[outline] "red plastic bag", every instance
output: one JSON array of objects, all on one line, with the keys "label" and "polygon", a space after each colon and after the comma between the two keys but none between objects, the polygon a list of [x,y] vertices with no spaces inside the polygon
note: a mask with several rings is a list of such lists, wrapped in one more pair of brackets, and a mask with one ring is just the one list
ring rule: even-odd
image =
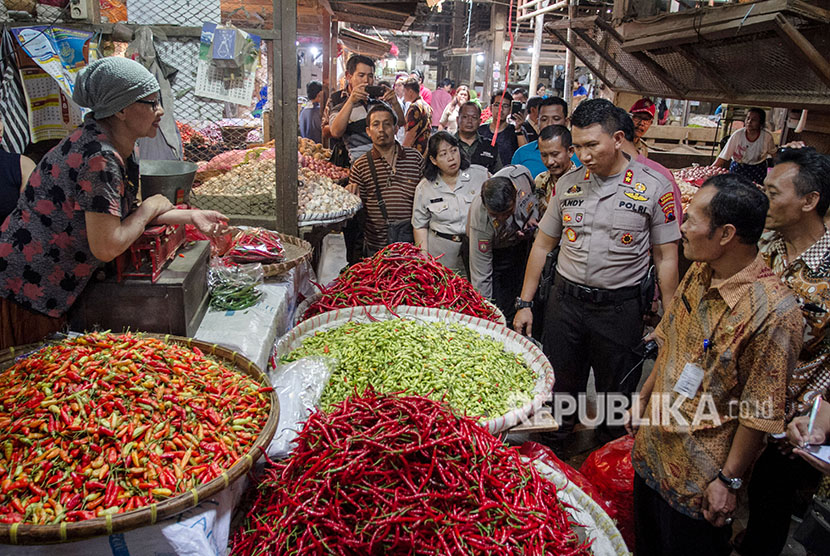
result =
[{"label": "red plastic bag", "polygon": [[634,474],[631,458],[631,453],[634,443],[634,437],[627,435],[610,442],[591,453],[580,468],[582,474],[599,492],[602,497],[608,500],[614,509],[617,525],[628,547],[634,549],[634,538],[633,486]]},{"label": "red plastic bag", "polygon": [[186,242],[207,240],[211,242],[211,257],[223,256],[231,247],[233,243],[233,233],[229,232],[223,235],[209,237],[196,228],[194,225],[186,224]]},{"label": "red plastic bag", "polygon": [[615,511],[611,503],[593,486],[589,480],[578,471],[557,457],[551,449],[541,444],[534,442],[526,442],[518,449],[521,454],[533,461],[540,460],[547,465],[560,471],[573,483],[600,505],[612,519],[616,519]]}]

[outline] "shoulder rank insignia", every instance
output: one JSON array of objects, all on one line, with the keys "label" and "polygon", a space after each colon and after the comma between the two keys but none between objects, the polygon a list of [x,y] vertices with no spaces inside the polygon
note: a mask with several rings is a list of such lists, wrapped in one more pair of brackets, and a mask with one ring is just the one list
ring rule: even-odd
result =
[{"label": "shoulder rank insignia", "polygon": [[586,181],[590,179],[590,170],[588,169],[586,169],[584,177],[584,181],[585,179]]},{"label": "shoulder rank insignia", "polygon": [[626,185],[630,185],[632,183],[634,174],[632,169],[628,169],[626,172],[623,180]]},{"label": "shoulder rank insignia", "polygon": [[636,201],[640,201],[643,202],[648,201],[649,198],[638,193],[629,191],[627,191],[623,194],[629,198]]}]

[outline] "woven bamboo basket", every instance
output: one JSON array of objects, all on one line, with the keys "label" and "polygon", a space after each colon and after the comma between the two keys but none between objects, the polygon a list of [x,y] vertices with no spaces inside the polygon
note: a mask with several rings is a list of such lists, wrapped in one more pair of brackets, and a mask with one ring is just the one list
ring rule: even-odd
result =
[{"label": "woven bamboo basket", "polygon": [[282,233],[278,233],[285,250],[285,259],[282,263],[269,264],[263,265],[263,271],[265,276],[275,276],[283,274],[307,260],[311,259],[312,247],[310,243],[302,239]]},{"label": "woven bamboo basket", "polygon": [[339,327],[349,321],[368,322],[401,318],[431,322],[451,322],[467,326],[484,336],[502,343],[506,351],[520,354],[525,363],[536,375],[536,381],[530,399],[517,399],[517,406],[503,415],[480,419],[480,424],[494,434],[505,431],[523,422],[535,412],[539,410],[550,395],[554,382],[554,370],[542,350],[527,338],[497,323],[446,310],[415,307],[398,307],[395,314],[382,305],[374,305],[342,309],[321,314],[302,322],[279,340],[275,349],[277,357],[282,357],[300,346],[303,340],[319,332]]},{"label": "woven bamboo basket", "polygon": [[[189,491],[159,502],[124,513],[77,522],[64,522],[54,525],[0,524],[0,544],[40,545],[76,541],[125,531],[151,525],[189,509],[217,494],[248,472],[265,451],[275,433],[279,418],[279,402],[275,392],[270,393],[271,408],[265,425],[252,446],[237,462],[218,477]],[[217,345],[177,336],[145,333],[145,336],[159,338],[168,343],[176,343],[190,347],[196,347],[228,364],[237,371],[249,376],[263,385],[270,385],[264,373],[251,361],[236,352]],[[7,349],[0,352],[0,369],[4,369],[12,364],[18,356],[28,353],[42,346],[36,344]]]},{"label": "woven bamboo basket", "polygon": [[[322,298],[322,292],[317,292],[301,302],[295,311],[294,322],[295,327],[305,320],[303,316],[310,307],[312,305]],[[495,322],[503,326],[508,326],[504,314],[492,303],[485,299],[484,303],[488,306],[493,309],[497,317]],[[408,307],[410,306],[401,305],[400,308]]]}]

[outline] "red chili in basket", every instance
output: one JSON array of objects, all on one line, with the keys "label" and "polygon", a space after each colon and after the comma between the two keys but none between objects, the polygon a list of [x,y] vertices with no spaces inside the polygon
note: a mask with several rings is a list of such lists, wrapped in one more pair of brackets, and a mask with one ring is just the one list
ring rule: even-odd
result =
[{"label": "red chili in basket", "polygon": [[329,287],[317,286],[322,291],[322,297],[308,308],[303,316],[304,320],[330,310],[361,305],[385,305],[391,310],[400,305],[446,309],[493,321],[498,321],[498,313],[472,286],[469,281],[459,276],[443,265],[436,259],[409,243],[396,243],[386,247],[373,256],[353,265],[343,272]]},{"label": "red chili in basket", "polygon": [[[220,475],[244,455],[265,424],[271,403],[261,384],[187,347],[139,335],[96,333],[69,339],[40,349],[0,372],[0,522],[42,524],[82,520],[100,516],[103,511],[122,513],[189,490]],[[232,403],[217,404],[229,392],[235,393]],[[200,443],[217,446],[211,453],[200,449]],[[244,426],[233,426],[234,419],[244,419]]]},{"label": "red chili in basket", "polygon": [[580,542],[569,514],[557,497],[555,484],[541,477],[531,463],[471,419],[458,417],[441,404],[423,397],[375,394],[372,390],[338,404],[331,413],[312,413],[298,437],[296,449],[287,460],[270,464],[259,481],[256,497],[242,527],[233,535],[231,554],[243,556],[266,554],[300,555],[335,554],[359,555],[378,554],[471,554],[590,555],[589,543]]}]

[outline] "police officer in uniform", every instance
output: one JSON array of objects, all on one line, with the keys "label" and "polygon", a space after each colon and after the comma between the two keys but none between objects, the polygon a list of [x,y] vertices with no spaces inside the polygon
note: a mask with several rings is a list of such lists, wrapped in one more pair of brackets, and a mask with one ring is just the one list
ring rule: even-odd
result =
[{"label": "police officer in uniform", "polygon": [[515,312],[514,300],[521,290],[523,275],[528,254],[538,222],[538,202],[533,190],[534,183],[530,172],[523,166],[507,165],[483,184],[480,194],[473,200],[468,219],[468,233],[470,244],[470,279],[475,289],[484,296],[492,300],[510,322]]},{"label": "police officer in uniform", "polygon": [[[639,381],[638,355],[643,329],[641,288],[650,267],[649,249],[652,250],[663,303],[666,307],[678,284],[677,245],[680,235],[675,216],[677,203],[670,182],[658,172],[632,159],[622,152],[624,137],[614,105],[602,98],[583,102],[574,112],[572,118],[573,145],[584,166],[569,172],[560,178],[542,221],[528,261],[521,295],[516,301],[517,310],[513,327],[520,333],[529,333],[532,325],[532,304],[547,253],[561,245],[553,288],[546,307],[543,340],[544,351],[556,370],[555,393],[566,393],[575,397],[585,392],[590,369],[594,369],[597,392],[633,392]],[[560,438],[572,430],[576,420],[574,415],[567,418],[560,416]]]}]

